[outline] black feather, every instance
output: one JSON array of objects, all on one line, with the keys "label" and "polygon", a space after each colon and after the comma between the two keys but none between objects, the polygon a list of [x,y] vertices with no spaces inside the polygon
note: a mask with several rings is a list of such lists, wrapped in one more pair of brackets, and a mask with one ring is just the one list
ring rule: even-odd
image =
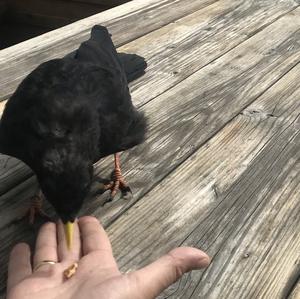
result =
[{"label": "black feather", "polygon": [[132,54],[123,54],[118,55],[106,28],[96,25],[92,30],[90,39],[82,44],[77,51],[61,59],[55,59],[44,63],[39,66],[24,79],[7,103],[0,124],[0,152],[14,156],[28,164],[36,174],[42,190],[46,197],[52,204],[63,221],[72,220],[78,212],[89,190],[93,173],[93,163],[104,156],[128,149],[144,141],[146,129],[146,121],[144,115],[136,110],[132,103],[128,87],[127,78],[131,80],[143,74],[147,64],[143,58]]}]

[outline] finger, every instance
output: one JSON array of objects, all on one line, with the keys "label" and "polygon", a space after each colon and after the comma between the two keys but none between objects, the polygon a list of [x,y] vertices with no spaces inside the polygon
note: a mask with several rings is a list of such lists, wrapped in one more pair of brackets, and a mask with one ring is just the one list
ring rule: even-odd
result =
[{"label": "finger", "polygon": [[133,297],[136,296],[142,292],[148,296],[144,298],[154,298],[160,294],[165,289],[180,278],[183,274],[192,270],[204,268],[208,266],[210,262],[210,258],[202,251],[195,248],[187,247],[182,247],[175,249],[151,264],[137,271],[128,274],[129,280],[134,287],[130,290],[135,293],[129,294]]},{"label": "finger", "polygon": [[95,251],[101,250],[109,252],[112,256],[112,250],[110,242],[106,233],[102,226],[100,224],[98,220],[94,217],[88,216],[84,216],[86,217],[81,217],[79,220],[79,225],[82,241],[83,250],[83,254],[86,255],[94,251]]},{"label": "finger", "polygon": [[7,287],[8,291],[13,287],[19,283],[32,273],[32,271],[30,259],[30,249],[28,245],[24,243],[20,243],[15,246],[11,252],[9,260],[8,269],[8,278]]},{"label": "finger", "polygon": [[58,235],[57,233],[58,243],[58,256],[60,261],[78,261],[81,257],[81,243],[79,230],[77,218],[74,223],[73,230],[73,237],[72,246],[70,249],[67,247],[67,243],[65,233],[65,229],[63,224],[60,220],[57,225]]},{"label": "finger", "polygon": [[[33,262],[34,268],[40,263],[43,261],[49,261],[58,262],[57,249],[56,227],[55,223],[50,222],[45,224],[40,228],[36,242],[34,258],[33,257]],[[48,265],[45,265],[40,267],[37,271],[43,271],[43,268],[48,267]]]},{"label": "finger", "polygon": [[82,241],[82,247],[84,255],[90,255],[93,253],[97,253],[101,252],[101,260],[95,261],[96,263],[101,264],[103,268],[106,267],[117,267],[113,254],[111,245],[107,235],[105,231],[97,219],[89,216],[86,216],[79,219],[79,225]]}]

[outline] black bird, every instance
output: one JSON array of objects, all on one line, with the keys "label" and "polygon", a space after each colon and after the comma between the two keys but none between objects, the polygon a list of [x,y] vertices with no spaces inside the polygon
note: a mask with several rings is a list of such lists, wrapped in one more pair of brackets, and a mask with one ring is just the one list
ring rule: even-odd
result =
[{"label": "black bird", "polygon": [[51,203],[67,229],[67,240],[70,247],[71,241],[72,224],[77,215],[90,188],[93,176],[93,163],[101,158],[111,154],[115,154],[115,176],[113,181],[105,187],[111,190],[112,198],[118,189],[125,192],[130,190],[123,178],[120,170],[118,153],[143,142],[146,130],[146,120],[143,114],[137,111],[132,103],[127,82],[143,74],[146,67],[146,62],[142,57],[132,54],[118,54],[106,28],[98,25],[92,28],[90,40],[82,43],[77,51],[61,59],[54,59],[40,65],[23,80],[7,103],[0,124],[0,152],[18,158],[27,164],[35,173],[43,193],[47,200]]}]

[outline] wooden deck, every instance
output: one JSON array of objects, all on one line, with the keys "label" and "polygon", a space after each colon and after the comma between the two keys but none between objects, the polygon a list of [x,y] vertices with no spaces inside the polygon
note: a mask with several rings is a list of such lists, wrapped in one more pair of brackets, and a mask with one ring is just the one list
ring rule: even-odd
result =
[{"label": "wooden deck", "polygon": [[[86,39],[93,24],[107,25],[120,52],[138,53],[148,61],[148,72],[130,85],[134,103],[147,114],[150,123],[147,141],[142,145],[122,154],[123,169],[134,191],[134,199],[130,201],[117,200],[101,208],[105,195],[94,198],[86,204],[82,214],[95,214],[106,227],[112,241],[114,252],[123,271],[131,270],[146,264],[175,246],[192,245],[207,251],[212,258],[210,268],[186,275],[159,298],[211,298],[215,299],[264,298],[300,298],[300,78],[300,2],[296,0],[268,0],[260,1],[228,0],[136,0],[1,51],[0,52],[0,89],[1,109],[22,78],[43,61],[62,56],[78,47],[79,43]],[[2,292],[5,284],[7,255],[12,245],[21,240],[32,242],[35,232],[21,217],[28,206],[28,201],[24,200],[32,195],[36,186],[35,178],[26,166],[13,158],[2,156],[0,178],[0,236],[0,281]],[[110,174],[113,159],[110,157],[96,164],[96,173],[104,177]]]}]

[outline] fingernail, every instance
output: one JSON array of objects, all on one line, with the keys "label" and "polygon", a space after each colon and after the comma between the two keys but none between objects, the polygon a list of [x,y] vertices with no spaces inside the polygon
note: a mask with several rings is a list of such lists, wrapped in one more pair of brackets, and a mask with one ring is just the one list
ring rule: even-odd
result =
[{"label": "fingernail", "polygon": [[208,267],[211,262],[211,258],[208,256],[204,257],[203,256],[200,260],[200,264],[202,268],[204,267]]}]

